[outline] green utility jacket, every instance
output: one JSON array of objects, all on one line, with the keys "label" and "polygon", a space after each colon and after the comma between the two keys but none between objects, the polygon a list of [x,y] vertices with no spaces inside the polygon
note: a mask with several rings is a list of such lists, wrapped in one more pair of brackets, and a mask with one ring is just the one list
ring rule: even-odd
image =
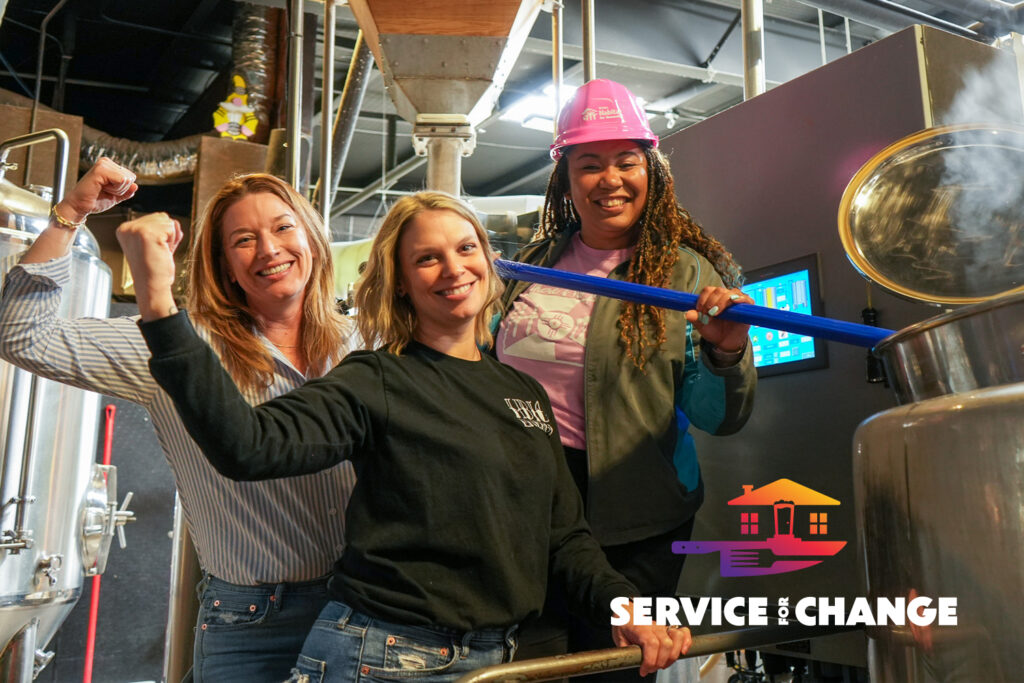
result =
[{"label": "green utility jacket", "polygon": [[[679,311],[665,310],[666,341],[640,372],[625,354],[619,335],[620,300],[597,296],[587,334],[584,365],[585,389],[586,443],[589,462],[588,519],[594,534],[602,545],[616,545],[651,537],[679,526],[694,515],[704,499],[693,438],[687,433],[689,423],[710,434],[723,435],[734,433],[744,425],[752,408],[757,375],[749,348],[735,366],[716,369],[701,348],[700,336]],[[705,286],[722,286],[722,281],[710,262],[689,248],[682,248],[671,277],[671,289],[698,294]],[[568,245],[572,233],[568,232],[526,245],[515,258],[518,262],[549,267],[556,263]],[[510,281],[502,298],[502,317],[530,283]],[[625,280],[628,265],[625,261],[608,274],[611,279]]]}]

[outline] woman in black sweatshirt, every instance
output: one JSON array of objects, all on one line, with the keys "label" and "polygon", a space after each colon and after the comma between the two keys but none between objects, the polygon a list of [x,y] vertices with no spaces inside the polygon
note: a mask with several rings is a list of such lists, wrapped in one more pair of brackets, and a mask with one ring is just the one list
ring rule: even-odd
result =
[{"label": "woman in black sweatshirt", "polygon": [[[325,681],[375,680],[396,677],[447,682],[475,669],[508,660],[514,654],[516,625],[541,610],[548,578],[565,586],[576,609],[597,623],[609,624],[611,599],[636,594],[636,589],[609,566],[583,519],[580,498],[567,469],[546,393],[536,381],[480,352],[491,340],[488,326],[500,291],[484,230],[471,209],[450,195],[428,191],[399,200],[384,220],[356,295],[360,333],[374,351],[353,353],[328,375],[256,408],[248,405],[172,298],[174,231],[145,218],[122,225],[117,233],[134,274],[143,332],[153,354],[150,371],[174,401],[186,427],[217,471],[237,480],[255,480],[314,473],[348,458],[359,476],[347,512],[348,545],[335,567],[330,602],[306,641],[294,673]],[[690,645],[689,630],[630,624],[612,628],[617,644],[640,643],[644,652],[642,674],[669,665]],[[254,264],[256,276],[274,278],[281,272]]]}]

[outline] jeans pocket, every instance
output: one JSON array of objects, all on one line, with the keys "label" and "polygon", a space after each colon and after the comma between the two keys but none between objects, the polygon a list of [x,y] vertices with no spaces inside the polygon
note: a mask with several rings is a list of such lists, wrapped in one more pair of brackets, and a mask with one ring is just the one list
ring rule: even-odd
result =
[{"label": "jeans pocket", "polygon": [[200,606],[200,621],[202,630],[224,630],[241,629],[263,623],[267,618],[271,605],[268,595],[256,595],[252,596],[234,595],[207,591]]},{"label": "jeans pocket", "polygon": [[[448,639],[433,639],[427,640],[396,634],[387,634],[377,630],[374,634],[367,633],[366,638],[377,636],[384,638],[382,666],[369,666],[365,658],[361,668],[364,676],[375,679],[386,680],[397,680],[426,677],[442,674],[457,661],[458,651],[456,643]],[[377,648],[364,648],[364,653],[369,649],[377,650]]]},{"label": "jeans pocket", "polygon": [[300,654],[288,680],[287,683],[321,683],[324,679],[326,671],[326,662]]}]

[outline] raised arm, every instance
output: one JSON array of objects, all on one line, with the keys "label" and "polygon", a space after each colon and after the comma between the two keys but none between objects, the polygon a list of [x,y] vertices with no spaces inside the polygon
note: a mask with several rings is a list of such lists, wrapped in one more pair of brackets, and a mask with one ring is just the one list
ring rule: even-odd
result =
[{"label": "raised arm", "polygon": [[153,353],[150,366],[154,378],[173,400],[181,420],[212,465],[223,475],[236,480],[268,479],[316,472],[373,450],[376,436],[385,429],[386,402],[378,360],[372,353],[355,353],[328,374],[259,406],[251,407],[244,399],[208,344],[196,335],[184,311],[139,324],[143,334]]},{"label": "raised arm", "polygon": [[70,250],[77,228],[71,227],[89,214],[104,210],[132,196],[137,188],[133,174],[107,159],[101,159],[68,193],[54,210],[61,220],[52,217],[49,226],[39,235],[17,264],[16,256],[0,265],[7,273],[0,305],[0,359],[51,380],[145,404],[151,400],[157,388],[147,368],[148,351],[134,322],[129,319],[67,318],[61,312],[65,291],[71,283],[74,265]]}]

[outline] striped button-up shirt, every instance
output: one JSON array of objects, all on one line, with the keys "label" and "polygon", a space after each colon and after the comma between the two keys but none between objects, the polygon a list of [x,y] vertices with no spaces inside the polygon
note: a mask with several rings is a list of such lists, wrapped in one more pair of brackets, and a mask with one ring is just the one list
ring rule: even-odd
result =
[{"label": "striped button-up shirt", "polygon": [[[344,514],[355,480],[354,470],[347,462],[317,474],[259,482],[236,482],[223,477],[212,468],[184,428],[168,395],[154,382],[147,367],[150,354],[136,324],[137,318],[67,319],[58,315],[63,289],[71,280],[71,255],[44,263],[18,265],[10,270],[0,304],[0,358],[47,379],[139,403],[147,409],[176,482],[182,507],[203,569],[226,581],[246,585],[308,580],[328,574],[344,548],[345,527]],[[275,375],[269,388],[244,392],[246,400],[255,405],[302,385],[306,380],[267,339],[262,340],[275,359]],[[340,349],[336,361],[353,348]],[[359,335],[352,333],[349,344],[355,344]]]}]

